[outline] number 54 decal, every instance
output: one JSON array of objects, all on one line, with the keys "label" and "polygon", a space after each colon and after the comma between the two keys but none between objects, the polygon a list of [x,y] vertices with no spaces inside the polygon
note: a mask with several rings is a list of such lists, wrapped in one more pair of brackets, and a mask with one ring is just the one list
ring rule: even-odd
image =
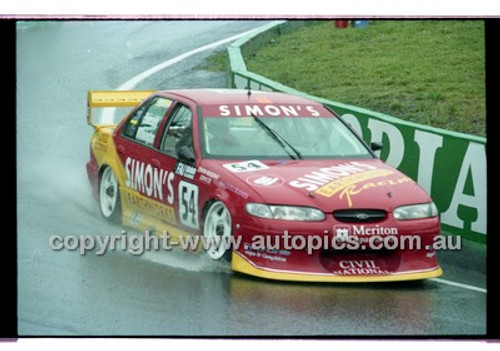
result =
[{"label": "number 54 decal", "polygon": [[179,214],[181,222],[184,226],[195,229],[199,229],[198,214],[198,187],[191,183],[180,180],[178,189],[179,193],[178,195],[179,203]]},{"label": "number 54 decal", "polygon": [[269,168],[268,166],[258,160],[249,160],[251,161],[246,161],[237,163],[233,163],[223,164],[224,167],[232,172],[238,173],[241,172],[247,172],[260,170]]}]

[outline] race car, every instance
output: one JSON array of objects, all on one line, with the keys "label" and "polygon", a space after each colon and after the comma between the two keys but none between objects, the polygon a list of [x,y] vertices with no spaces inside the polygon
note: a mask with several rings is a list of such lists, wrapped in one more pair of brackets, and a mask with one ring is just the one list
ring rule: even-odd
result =
[{"label": "race car", "polygon": [[[234,271],[276,280],[331,282],[359,282],[416,280],[440,276],[442,272],[437,261],[433,243],[440,230],[439,214],[431,198],[415,181],[381,161],[374,152],[382,147],[381,143],[368,144],[336,113],[318,102],[284,93],[230,89],[181,89],[165,91],[88,91],[88,123],[95,128],[90,144],[90,159],[85,167],[103,218],[137,229],[168,234],[177,239],[189,237],[228,239],[225,245],[212,245],[202,251],[212,259],[228,261]],[[130,107],[131,111],[116,125],[108,113],[95,123],[93,109]],[[411,238],[419,247],[403,246],[402,238]]]}]

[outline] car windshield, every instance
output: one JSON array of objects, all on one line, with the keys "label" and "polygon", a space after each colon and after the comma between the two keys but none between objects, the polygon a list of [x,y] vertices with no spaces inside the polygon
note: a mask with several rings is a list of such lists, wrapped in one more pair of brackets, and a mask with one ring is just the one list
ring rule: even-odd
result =
[{"label": "car windshield", "polygon": [[251,116],[247,117],[203,117],[200,136],[204,157],[215,159],[263,159],[313,159],[336,158],[368,158],[373,157],[364,144],[336,117],[262,117]]}]

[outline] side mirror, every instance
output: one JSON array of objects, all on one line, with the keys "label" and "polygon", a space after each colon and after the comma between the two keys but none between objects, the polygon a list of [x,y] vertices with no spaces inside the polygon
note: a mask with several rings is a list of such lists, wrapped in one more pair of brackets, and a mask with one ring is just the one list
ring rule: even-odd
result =
[{"label": "side mirror", "polygon": [[187,163],[194,163],[195,161],[195,156],[192,147],[188,146],[189,145],[185,145],[181,147],[180,147],[177,154],[180,161]]},{"label": "side mirror", "polygon": [[370,146],[371,150],[374,151],[378,151],[382,149],[383,147],[383,143],[381,142],[372,142]]}]

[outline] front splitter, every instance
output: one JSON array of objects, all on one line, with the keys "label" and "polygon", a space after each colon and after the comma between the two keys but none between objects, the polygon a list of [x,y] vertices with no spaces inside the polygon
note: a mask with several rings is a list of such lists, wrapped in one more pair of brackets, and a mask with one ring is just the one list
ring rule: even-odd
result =
[{"label": "front splitter", "polygon": [[429,269],[406,272],[401,272],[384,275],[336,275],[325,273],[314,273],[294,272],[258,267],[234,250],[232,254],[231,267],[235,271],[262,278],[275,280],[290,281],[317,282],[361,283],[366,282],[385,282],[402,281],[419,280],[438,277],[443,274],[442,269],[438,266]]}]

